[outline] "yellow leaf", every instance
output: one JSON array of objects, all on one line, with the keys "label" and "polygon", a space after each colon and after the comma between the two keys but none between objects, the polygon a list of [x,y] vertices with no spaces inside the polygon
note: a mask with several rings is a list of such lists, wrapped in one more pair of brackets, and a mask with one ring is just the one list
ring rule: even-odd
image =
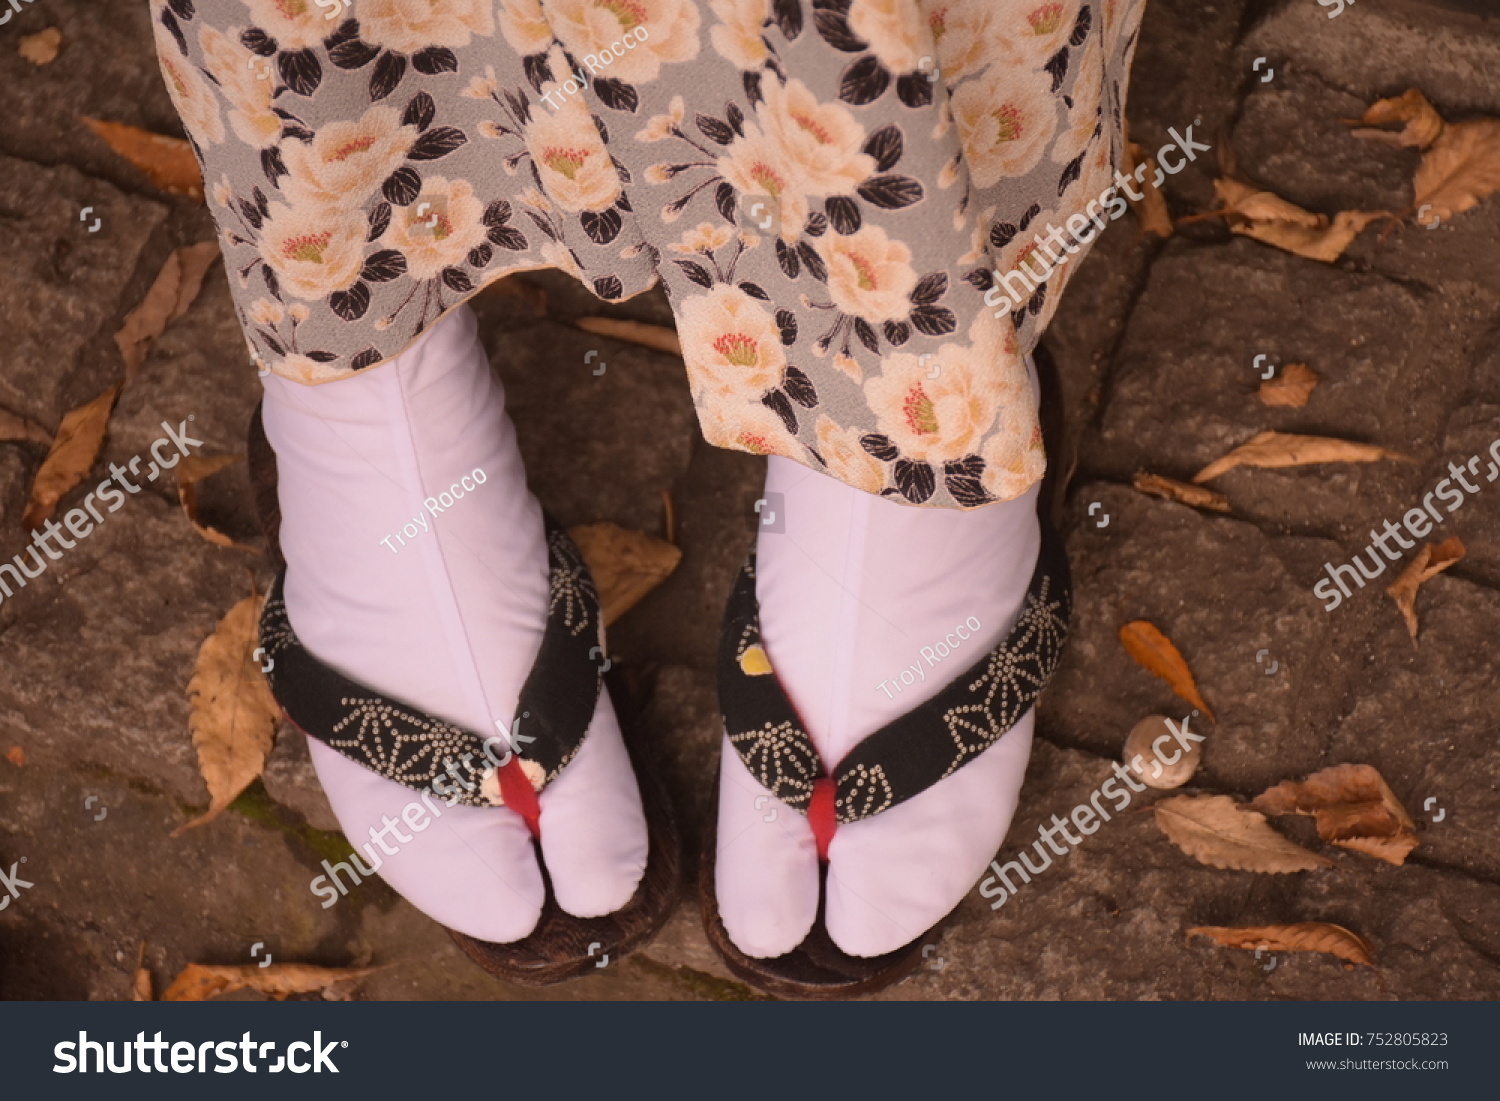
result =
[{"label": "yellow leaf", "polygon": [[1194,483],[1202,483],[1242,465],[1260,468],[1277,468],[1333,462],[1373,462],[1385,459],[1410,461],[1409,456],[1380,447],[1332,438],[1297,435],[1268,431],[1262,432],[1204,468],[1192,479]]},{"label": "yellow leaf", "polygon": [[637,344],[681,356],[682,352],[678,335],[674,329],[635,321],[600,317],[582,317],[575,320],[576,327],[590,333]]},{"label": "yellow leaf", "polygon": [[201,770],[212,800],[206,814],[178,828],[171,836],[212,820],[261,774],[281,715],[258,662],[251,657],[258,644],[258,617],[262,597],[253,594],[234,605],[200,648],[188,690],[190,709],[189,723]]},{"label": "yellow leaf", "polygon": [[1321,225],[1311,226],[1281,220],[1231,225],[1232,232],[1250,237],[1305,258],[1331,263],[1339,258],[1347,247],[1370,222],[1383,217],[1393,217],[1386,212],[1340,211],[1335,216],[1331,225],[1324,216],[1319,216]]},{"label": "yellow leaf", "polygon": [[1418,620],[1415,605],[1418,590],[1421,584],[1453,565],[1464,557],[1466,549],[1459,537],[1453,536],[1441,542],[1425,545],[1386,591],[1395,601],[1402,614],[1414,645],[1418,645]]},{"label": "yellow leaf", "polygon": [[84,117],[80,120],[106,143],[114,152],[142,171],[155,186],[167,192],[202,199],[204,195],[199,167],[189,143],[181,139],[155,134],[132,126]]},{"label": "yellow leaf", "polygon": [[1319,922],[1303,922],[1293,924],[1239,927],[1200,926],[1188,929],[1187,936],[1201,935],[1208,937],[1221,946],[1250,950],[1259,949],[1290,952],[1314,952],[1330,954],[1355,964],[1373,966],[1373,949],[1363,938],[1342,926]]},{"label": "yellow leaf", "polygon": [[1399,146],[1425,149],[1441,135],[1445,125],[1443,119],[1417,88],[1407,90],[1402,96],[1382,99],[1373,104],[1358,121],[1366,126],[1380,127],[1404,123],[1403,129],[1398,132],[1383,130],[1352,130],[1354,136],[1383,141]]},{"label": "yellow leaf", "polygon": [[1161,476],[1138,471],[1133,480],[1133,487],[1139,492],[1198,508],[1226,513],[1230,511],[1230,505],[1223,495],[1204,487],[1185,483]]},{"label": "yellow leaf", "polygon": [[323,967],[300,963],[272,964],[264,967],[254,964],[224,966],[189,964],[173,981],[162,997],[162,1001],[202,1001],[220,994],[247,988],[280,1000],[294,994],[330,991],[339,985],[349,986],[376,972],[381,968],[352,969]]},{"label": "yellow leaf", "polygon": [[56,59],[62,40],[61,31],[55,27],[49,27],[38,33],[21,37],[17,51],[21,57],[37,66],[43,66]]},{"label": "yellow leaf", "polygon": [[1500,119],[1482,118],[1450,125],[1424,155],[1414,180],[1415,206],[1432,208],[1426,217],[1419,216],[1420,224],[1429,224],[1434,219],[1448,219],[1469,209],[1500,188]]},{"label": "yellow leaf", "polygon": [[78,484],[91,469],[104,442],[110,415],[123,385],[120,381],[97,397],[65,414],[49,451],[34,479],[23,521],[25,526],[34,531],[51,518],[61,497]]},{"label": "yellow leaf", "polygon": [[1231,178],[1221,178],[1214,181],[1215,192],[1227,213],[1241,216],[1257,222],[1263,221],[1284,222],[1311,227],[1326,225],[1326,218],[1304,210],[1270,192]]},{"label": "yellow leaf", "polygon": [[1258,393],[1260,401],[1267,406],[1300,408],[1305,406],[1320,380],[1316,373],[1303,363],[1293,363],[1285,366],[1276,377],[1262,381]]},{"label": "yellow leaf", "polygon": [[126,363],[126,382],[132,379],[144,361],[150,344],[172,323],[184,315],[198,295],[208,268],[219,255],[218,243],[209,241],[177,249],[170,255],[143,300],[127,315],[114,339]]},{"label": "yellow leaf", "polygon": [[1137,620],[1126,624],[1119,631],[1119,639],[1129,655],[1146,670],[1166,681],[1175,693],[1198,708],[1210,719],[1214,718],[1213,713],[1200,694],[1188,665],[1171,641],[1157,628],[1147,621]]},{"label": "yellow leaf", "polygon": [[1334,862],[1296,844],[1275,831],[1267,822],[1265,816],[1236,802],[1228,795],[1176,796],[1160,801],[1153,808],[1158,829],[1182,851],[1201,863],[1221,869],[1248,871],[1266,874],[1286,874],[1333,866]]},{"label": "yellow leaf", "polygon": [[606,522],[571,527],[569,534],[579,546],[598,589],[604,625],[608,627],[672,573],[681,558],[681,549],[665,541]]}]

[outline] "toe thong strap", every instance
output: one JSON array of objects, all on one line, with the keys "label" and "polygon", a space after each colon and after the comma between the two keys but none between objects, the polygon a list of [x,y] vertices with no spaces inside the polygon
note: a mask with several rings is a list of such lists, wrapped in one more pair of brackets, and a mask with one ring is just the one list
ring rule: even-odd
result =
[{"label": "toe thong strap", "polygon": [[1057,666],[1066,636],[1071,602],[1070,575],[1060,537],[1044,523],[1041,552],[1019,618],[1003,641],[929,700],[861,740],[827,776],[817,752],[773,670],[761,641],[753,553],[741,572],[729,600],[719,656],[719,687],[729,740],[749,771],[779,800],[807,815],[815,793],[832,785],[834,818],[841,824],[868,818],[916,795],[952,773],[1000,739],[1034,703]]},{"label": "toe thong strap", "polygon": [[560,774],[580,747],[594,712],[602,681],[601,665],[594,656],[604,651],[603,631],[597,592],[583,556],[564,529],[546,517],[550,599],[543,639],[509,727],[480,733],[434,717],[343,675],[311,654],[293,632],[283,596],[284,570],[271,587],[260,619],[260,642],[272,663],[266,672],[274,696],[293,724],[331,748],[388,779],[417,790],[431,790],[450,801],[477,806],[508,804],[525,814],[535,795]]}]

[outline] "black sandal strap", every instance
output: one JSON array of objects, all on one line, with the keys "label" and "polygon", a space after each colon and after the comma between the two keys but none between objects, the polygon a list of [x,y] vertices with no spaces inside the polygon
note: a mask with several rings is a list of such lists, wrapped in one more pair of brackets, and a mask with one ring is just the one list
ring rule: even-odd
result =
[{"label": "black sandal strap", "polygon": [[[260,619],[260,642],[273,663],[267,674],[273,694],[293,724],[346,757],[405,787],[450,795],[463,805],[493,806],[499,798],[487,798],[478,778],[506,760],[511,745],[537,792],[556,779],[578,751],[593,715],[602,683],[603,628],[597,592],[582,554],[563,528],[545,516],[549,563],[549,608],[541,646],[521,692],[510,728],[479,733],[435,717],[353,680],[324,664],[303,646],[290,625],[283,596],[284,569],[271,587]],[[453,780],[455,770],[464,782]]]},{"label": "black sandal strap", "polygon": [[[865,738],[840,761],[834,773],[836,821],[846,823],[868,818],[922,792],[998,741],[1032,706],[1058,665],[1071,609],[1071,581],[1062,539],[1043,521],[1041,551],[1019,619],[1002,642],[933,697]],[[761,643],[753,552],[740,574],[729,599],[719,657],[719,688],[730,742],[751,773],[779,800],[806,815],[814,781],[825,773],[820,759],[773,670]]]}]

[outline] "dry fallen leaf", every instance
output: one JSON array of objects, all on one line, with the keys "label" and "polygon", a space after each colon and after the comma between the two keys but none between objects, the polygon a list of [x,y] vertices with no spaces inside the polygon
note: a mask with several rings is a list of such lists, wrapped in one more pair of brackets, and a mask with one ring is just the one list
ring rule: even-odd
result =
[{"label": "dry fallen leaf", "polygon": [[1217,868],[1271,874],[1285,874],[1333,866],[1335,862],[1302,847],[1281,835],[1268,824],[1264,816],[1224,795],[1206,796],[1174,796],[1155,804],[1153,809],[1158,827],[1178,848],[1201,863]]},{"label": "dry fallen leaf", "polygon": [[115,384],[98,397],[66,413],[50,448],[33,481],[23,522],[27,528],[34,531],[51,518],[59,500],[85,477],[94,464],[104,441],[110,416],[123,384]]},{"label": "dry fallen leaf", "polygon": [[1405,124],[1400,132],[1381,129],[1359,129],[1351,132],[1357,137],[1376,140],[1403,147],[1407,146],[1425,149],[1441,135],[1445,124],[1438,112],[1418,89],[1412,87],[1401,96],[1382,99],[1373,104],[1357,122],[1367,127],[1381,127],[1396,124]]},{"label": "dry fallen leaf", "polygon": [[201,770],[212,800],[208,812],[173,831],[172,837],[213,819],[262,773],[281,715],[258,663],[251,655],[258,644],[258,618],[262,597],[253,595],[236,603],[219,623],[214,633],[201,645],[188,689],[190,709],[189,723]]},{"label": "dry fallen leaf", "polygon": [[1392,216],[1386,212],[1339,211],[1330,224],[1325,216],[1319,216],[1319,225],[1311,226],[1280,220],[1230,225],[1233,233],[1247,236],[1302,257],[1327,263],[1337,260],[1364,228],[1377,219]]},{"label": "dry fallen leaf", "polygon": [[1416,597],[1420,585],[1462,559],[1467,551],[1459,537],[1453,536],[1438,543],[1432,543],[1425,545],[1386,591],[1395,601],[1402,614],[1414,645],[1418,645],[1418,619],[1415,606]]},{"label": "dry fallen leaf", "polygon": [[149,1002],[154,1000],[152,985],[152,976],[150,970],[144,966],[144,959],[146,947],[146,941],[141,941],[137,965],[133,975],[132,986],[132,1000]]},{"label": "dry fallen leaf", "polygon": [[1133,478],[1133,486],[1137,491],[1168,500],[1198,508],[1221,512],[1230,512],[1230,506],[1226,497],[1219,493],[1206,488],[1139,471]]},{"label": "dry fallen leaf", "polygon": [[114,151],[144,173],[154,185],[167,192],[202,199],[203,190],[199,166],[189,143],[181,139],[155,134],[132,126],[83,117],[82,121]]},{"label": "dry fallen leaf", "polygon": [[0,442],[21,441],[50,445],[53,438],[45,429],[25,418],[0,408]]},{"label": "dry fallen leaf", "polygon": [[640,322],[600,317],[580,317],[575,320],[576,326],[586,332],[636,344],[678,355],[682,354],[680,341],[675,329]]},{"label": "dry fallen leaf", "polygon": [[347,969],[294,963],[284,964],[273,963],[265,967],[254,964],[224,966],[189,964],[173,981],[162,997],[161,1001],[202,1001],[220,994],[248,988],[280,1001],[293,994],[318,992],[333,993],[331,1000],[345,1000],[336,988],[355,984],[381,968]]},{"label": "dry fallen leaf", "polygon": [[1272,815],[1295,813],[1314,816],[1320,838],[1400,866],[1418,843],[1412,819],[1376,769],[1364,764],[1345,764],[1317,771],[1300,782],[1286,781],[1263,792],[1250,804],[1254,809]]},{"label": "dry fallen leaf", "polygon": [[1224,209],[1221,213],[1236,215],[1258,222],[1284,222],[1311,227],[1317,227],[1327,223],[1323,216],[1311,213],[1270,192],[1232,178],[1219,178],[1214,181],[1214,190]]},{"label": "dry fallen leaf", "polygon": [[1329,954],[1356,964],[1373,966],[1373,948],[1361,937],[1342,926],[1319,922],[1304,922],[1295,924],[1239,927],[1198,926],[1187,930],[1187,936],[1204,935],[1225,947],[1253,950],[1258,949],[1289,952],[1315,952]]},{"label": "dry fallen leaf", "polygon": [[1409,456],[1377,446],[1330,438],[1264,431],[1204,468],[1193,479],[1193,483],[1203,483],[1241,465],[1263,468],[1278,468],[1332,462],[1371,462],[1387,459],[1410,461]]},{"label": "dry fallen leaf", "polygon": [[1303,363],[1292,363],[1285,366],[1276,377],[1261,382],[1258,393],[1260,401],[1267,406],[1300,408],[1305,406],[1320,380],[1316,373]]},{"label": "dry fallen leaf", "polygon": [[61,31],[55,27],[49,27],[38,33],[21,37],[17,51],[21,57],[37,66],[47,65],[57,58],[62,39]]},{"label": "dry fallen leaf", "polygon": [[1213,713],[1200,694],[1188,665],[1174,645],[1158,628],[1143,619],[1125,624],[1119,631],[1119,639],[1129,655],[1146,670],[1166,681],[1175,693],[1199,709],[1210,719],[1214,718]]},{"label": "dry fallen leaf", "polygon": [[598,589],[604,625],[608,627],[673,572],[681,557],[681,550],[672,544],[645,534],[628,530],[607,521],[570,528],[569,534],[579,546]]},{"label": "dry fallen leaf", "polygon": [[[1141,189],[1142,199],[1138,201],[1129,198],[1129,190],[1126,191],[1126,199],[1139,221],[1142,232],[1165,238],[1174,234],[1173,225],[1162,189],[1142,181]],[[1136,167],[1141,164],[1141,148],[1137,143],[1128,142],[1126,148],[1126,163],[1122,169],[1125,176],[1134,178]],[[1149,181],[1158,178],[1161,174],[1154,158],[1146,157],[1144,162],[1146,166],[1145,179]]]},{"label": "dry fallen leaf", "polygon": [[[1500,119],[1481,118],[1449,125],[1425,154],[1414,178],[1414,206],[1418,208],[1418,222],[1427,226],[1435,219],[1448,219],[1469,209],[1500,188]],[[1423,217],[1422,208],[1430,208],[1430,213]]]},{"label": "dry fallen leaf", "polygon": [[176,477],[179,502],[190,524],[204,539],[216,545],[259,553],[257,548],[238,543],[220,531],[203,523],[198,515],[197,488],[199,482],[236,461],[237,457],[233,455],[188,455],[181,459],[174,471]]},{"label": "dry fallen leaf", "polygon": [[17,767],[23,767],[26,762],[26,756],[24,750],[21,746],[13,746],[5,753],[5,759]]},{"label": "dry fallen leaf", "polygon": [[203,280],[210,266],[219,255],[217,242],[209,241],[176,249],[168,258],[143,300],[126,317],[114,338],[126,365],[126,382],[132,379],[144,361],[151,342],[171,324],[185,314],[201,290]]}]

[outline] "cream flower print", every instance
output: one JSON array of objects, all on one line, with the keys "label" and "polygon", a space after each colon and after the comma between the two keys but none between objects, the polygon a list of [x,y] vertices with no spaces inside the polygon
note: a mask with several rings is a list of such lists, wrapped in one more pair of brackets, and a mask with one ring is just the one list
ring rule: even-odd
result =
[{"label": "cream flower print", "polygon": [[823,460],[828,474],[846,484],[866,492],[878,494],[886,486],[885,467],[873,458],[859,442],[863,432],[857,427],[841,428],[827,415],[819,415],[816,426],[817,451]]},{"label": "cream flower print", "polygon": [[275,274],[282,290],[291,296],[309,301],[319,300],[333,292],[348,289],[358,278],[363,264],[367,223],[360,211],[344,212],[329,208],[293,208],[277,202],[271,205],[262,233],[261,252],[263,260]]},{"label": "cream flower print", "polygon": [[905,243],[890,238],[881,226],[870,224],[850,236],[828,234],[818,239],[816,247],[828,270],[827,286],[834,305],[844,313],[875,323],[902,319],[912,311],[910,295],[917,283],[917,274],[911,265],[912,253]]},{"label": "cream flower print", "polygon": [[995,386],[978,378],[984,374],[973,348],[946,342],[923,363],[915,354],[901,353],[885,357],[880,374],[864,381],[864,392],[880,431],[895,445],[906,459],[938,464],[957,460],[974,453],[995,421],[999,403]]},{"label": "cream flower print", "polygon": [[357,122],[334,122],[320,128],[311,144],[293,140],[282,145],[282,155],[289,174],[280,183],[289,200],[299,206],[323,205],[353,207],[361,206],[402,162],[419,133],[415,127],[402,125],[397,110],[379,106],[370,108]]},{"label": "cream flower print", "polygon": [[646,127],[635,134],[635,140],[642,143],[651,143],[663,141],[670,137],[673,131],[681,126],[685,113],[685,103],[682,96],[676,95],[670,101],[668,113],[653,116]]},{"label": "cream flower print", "polygon": [[356,9],[362,36],[368,42],[397,52],[411,54],[434,47],[458,48],[468,46],[473,36],[492,36],[495,28],[492,10],[495,0],[357,0]]},{"label": "cream flower print", "polygon": [[548,267],[555,268],[568,274],[581,281],[585,281],[585,274],[579,266],[570,249],[559,242],[548,240],[543,243],[540,250],[543,259]]},{"label": "cream flower print", "polygon": [[997,500],[1009,500],[1019,496],[1043,477],[1046,469],[1045,449],[1040,427],[1034,416],[1030,416],[1027,409],[1006,407],[1002,412],[998,429],[986,442],[980,453],[985,462],[981,483],[985,491]]},{"label": "cream flower print", "polygon": [[547,52],[553,41],[552,32],[538,0],[500,0],[497,16],[500,32],[508,44],[519,54],[524,56]]},{"label": "cream flower print", "polygon": [[483,208],[468,181],[432,176],[424,180],[423,189],[416,202],[404,208],[396,208],[389,225],[380,240],[385,247],[397,250],[405,257],[407,274],[413,279],[421,281],[436,278],[444,269],[461,265],[470,251],[485,240],[486,229],[482,222]]},{"label": "cream flower print", "polygon": [[[600,59],[599,75],[634,85],[653,81],[661,74],[663,64],[688,61],[698,57],[700,16],[696,0],[544,0],[544,8],[555,34],[581,66],[590,55]],[[632,48],[625,44],[601,58],[601,53],[620,43],[628,32],[637,44]]]},{"label": "cream flower print", "polygon": [[1023,176],[1038,165],[1057,128],[1057,103],[1047,89],[1047,81],[995,65],[983,78],[960,85],[950,100],[973,186],[988,187],[1003,179]]},{"label": "cream flower print", "polygon": [[345,377],[347,373],[347,366],[332,362],[323,363],[301,353],[290,353],[275,360],[273,366],[276,374],[303,383],[317,383]]},{"label": "cream flower print", "polygon": [[[241,141],[254,148],[263,149],[276,145],[280,137],[284,121],[273,111],[273,80],[259,80],[250,63],[257,55],[209,26],[199,32],[205,67],[217,83],[233,109],[229,117],[232,128]],[[260,71],[270,62],[259,61]]]},{"label": "cream flower print", "polygon": [[716,225],[704,222],[688,232],[678,241],[667,246],[671,251],[687,254],[707,253],[711,255],[735,236],[735,228],[726,224]]},{"label": "cream flower print", "polygon": [[736,401],[717,400],[707,394],[699,406],[699,421],[706,440],[710,445],[762,455],[801,455],[805,451],[787,430],[778,416],[762,405]]},{"label": "cream flower print", "polygon": [[727,399],[754,399],[779,384],[786,361],[783,346],[773,316],[759,303],[736,287],[719,284],[705,294],[694,295],[684,302],[678,320],[691,387],[696,394]]},{"label": "cream flower print", "polygon": [[916,70],[920,56],[930,52],[917,32],[923,23],[915,0],[854,0],[847,17],[849,28],[867,43],[880,62],[895,73],[906,73]]},{"label": "cream flower print", "polygon": [[315,0],[243,0],[254,25],[276,41],[281,50],[297,50],[319,46],[331,32],[329,28],[338,25],[327,20],[327,9],[316,6]]},{"label": "cream flower print", "polygon": [[249,318],[257,324],[268,327],[273,327],[281,323],[286,313],[280,304],[266,298],[260,298],[253,303],[248,312]]},{"label": "cream flower print", "polygon": [[548,197],[566,211],[601,211],[613,205],[619,197],[621,188],[619,176],[582,99],[575,96],[567,99],[557,111],[535,110],[526,129],[526,143]]},{"label": "cream flower print", "polygon": [[1038,70],[1068,44],[1078,19],[1081,0],[1033,0],[1020,4],[1008,4],[1000,22],[1000,33],[993,41],[999,68]]},{"label": "cream flower print", "polygon": [[225,132],[218,102],[211,88],[198,69],[179,53],[176,44],[159,21],[153,21],[153,26],[161,69],[174,104],[186,127],[201,144],[219,143],[224,140]]},{"label": "cream flower print", "polygon": [[821,104],[801,80],[793,80],[784,85],[774,80],[764,82],[765,101],[756,113],[769,137],[779,146],[784,155],[780,160],[795,176],[802,190],[815,195],[851,195],[875,170],[875,159],[860,150],[866,134],[849,109],[837,103]]},{"label": "cream flower print", "polygon": [[989,51],[993,35],[991,27],[997,10],[994,0],[950,0],[950,2],[924,4],[927,21],[937,47],[936,58],[944,80],[951,86],[964,78],[981,72],[992,60]]},{"label": "cream flower print", "polygon": [[770,0],[712,0],[709,7],[719,22],[711,29],[710,39],[715,51],[722,57],[742,70],[758,71],[771,54],[763,37],[765,24],[770,17]]},{"label": "cream flower print", "polygon": [[[808,198],[800,175],[791,163],[783,145],[762,132],[756,125],[746,123],[744,136],[736,139],[716,162],[715,169],[739,193],[742,203],[750,196],[768,196],[778,207],[781,238],[790,243],[801,235],[809,214]],[[671,208],[664,209],[664,218]]]}]

